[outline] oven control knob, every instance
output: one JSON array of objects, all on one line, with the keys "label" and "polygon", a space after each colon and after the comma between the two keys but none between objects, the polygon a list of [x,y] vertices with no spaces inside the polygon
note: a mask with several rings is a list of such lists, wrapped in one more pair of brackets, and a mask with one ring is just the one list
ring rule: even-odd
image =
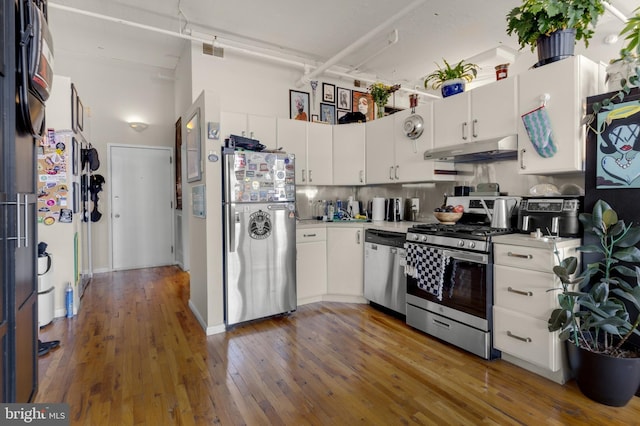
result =
[{"label": "oven control knob", "polygon": [[413,240],[415,241],[419,240],[419,236],[417,235],[412,235]]},{"label": "oven control knob", "polygon": [[459,240],[457,245],[459,246],[457,247],[464,247],[464,240]]},{"label": "oven control knob", "polygon": [[475,242],[470,242],[469,245],[470,248],[475,248],[476,246]]},{"label": "oven control knob", "polygon": [[427,241],[427,236],[425,235],[422,236],[422,241],[425,242]]}]

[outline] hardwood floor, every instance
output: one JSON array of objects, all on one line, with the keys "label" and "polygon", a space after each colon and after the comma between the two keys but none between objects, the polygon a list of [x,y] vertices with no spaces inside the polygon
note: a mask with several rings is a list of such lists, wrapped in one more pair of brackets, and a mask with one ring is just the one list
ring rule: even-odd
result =
[{"label": "hardwood floor", "polygon": [[440,342],[365,304],[318,303],[302,306],[289,317],[276,317],[239,326],[225,333],[207,337],[188,308],[188,275],[173,266],[95,275],[83,298],[80,315],[70,320],[59,318],[39,332],[41,340],[61,340],[61,347],[39,359],[39,388],[35,402],[70,403],[71,424],[102,425],[171,425],[176,424],[269,425],[310,425],[482,424],[584,424],[621,425],[640,424],[640,398],[635,398],[623,409],[596,404],[583,396],[572,381],[563,387],[501,360],[487,361]]}]

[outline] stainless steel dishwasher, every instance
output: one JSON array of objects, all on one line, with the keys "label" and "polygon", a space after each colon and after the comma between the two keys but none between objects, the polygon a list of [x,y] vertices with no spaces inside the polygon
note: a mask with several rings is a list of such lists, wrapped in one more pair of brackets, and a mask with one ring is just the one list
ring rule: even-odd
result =
[{"label": "stainless steel dishwasher", "polygon": [[406,254],[404,247],[406,233],[392,232],[381,230],[369,229],[365,231],[364,260],[364,297],[369,301],[404,315],[406,315],[406,277],[404,273]]}]

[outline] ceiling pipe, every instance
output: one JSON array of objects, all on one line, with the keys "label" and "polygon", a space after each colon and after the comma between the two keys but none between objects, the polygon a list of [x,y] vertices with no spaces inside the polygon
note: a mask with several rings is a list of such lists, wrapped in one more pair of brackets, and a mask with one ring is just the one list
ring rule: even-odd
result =
[{"label": "ceiling pipe", "polygon": [[610,4],[606,2],[602,3],[607,11],[608,11],[614,16],[620,20],[624,23],[626,23],[627,22],[629,18],[624,15],[621,11]]},{"label": "ceiling pipe", "polygon": [[386,29],[408,13],[420,6],[426,1],[424,0],[416,0],[402,9],[391,17],[339,52],[309,74],[305,75],[298,80],[297,85],[299,87],[305,84],[328,69],[350,53],[367,43],[378,34]]},{"label": "ceiling pipe", "polygon": [[370,56],[363,60],[358,64],[350,68],[350,71],[355,71],[359,69],[363,65],[383,52],[390,47],[396,44],[399,40],[399,34],[397,29],[394,29],[391,34],[392,38],[388,41],[386,45],[374,53]]},{"label": "ceiling pipe", "polygon": [[[303,62],[267,54],[229,44],[222,42],[217,37],[209,39],[192,35],[180,33],[130,21],[101,14],[70,7],[49,2],[48,7],[65,11],[120,24],[183,39],[189,41],[209,44],[213,44],[215,39],[216,46],[245,55],[259,58],[270,61],[275,62],[302,69],[307,75],[313,66]],[[328,73],[349,79],[354,79],[354,75],[334,70],[324,70]],[[440,98],[429,93],[401,87],[400,90],[418,94],[439,99]],[[357,77],[359,80],[373,83],[375,80]]]}]

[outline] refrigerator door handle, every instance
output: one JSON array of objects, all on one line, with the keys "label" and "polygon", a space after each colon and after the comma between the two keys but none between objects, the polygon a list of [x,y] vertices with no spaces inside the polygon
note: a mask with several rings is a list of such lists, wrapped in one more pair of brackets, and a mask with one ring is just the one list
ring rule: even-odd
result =
[{"label": "refrigerator door handle", "polygon": [[[227,205],[228,211],[227,217],[230,219],[227,222],[228,228],[228,252],[235,252],[235,229],[236,223],[240,223],[240,217],[238,211],[233,211],[233,217],[232,215],[232,210],[235,210],[232,205]],[[234,220],[231,220],[232,216]]]},{"label": "refrigerator door handle", "polygon": [[235,159],[235,155],[225,155],[226,159],[226,170],[223,171],[226,173],[226,177],[224,187],[224,201],[228,202],[232,202],[231,195],[231,175],[234,171]]}]

